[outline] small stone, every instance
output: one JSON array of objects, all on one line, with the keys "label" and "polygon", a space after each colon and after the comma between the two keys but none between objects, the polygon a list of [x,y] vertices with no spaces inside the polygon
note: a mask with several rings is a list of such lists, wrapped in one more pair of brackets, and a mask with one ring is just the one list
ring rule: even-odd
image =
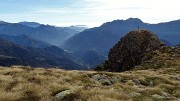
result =
[{"label": "small stone", "polygon": [[133,81],[137,84],[135,85],[140,85],[142,83],[137,79],[133,79]]},{"label": "small stone", "polygon": [[170,58],[170,60],[174,60],[174,58]]},{"label": "small stone", "polygon": [[106,77],[106,75],[103,75],[97,74],[92,77],[92,78],[96,80],[103,85],[111,85],[112,84]]},{"label": "small stone", "polygon": [[150,81],[149,84],[151,87],[155,85],[154,84],[153,81]]},{"label": "small stone", "polygon": [[110,92],[118,92],[118,89],[112,88],[111,87]]},{"label": "small stone", "polygon": [[175,77],[175,80],[180,81],[180,77]]},{"label": "small stone", "polygon": [[171,95],[163,91],[161,91],[161,95],[165,97],[167,97]]},{"label": "small stone", "polygon": [[170,101],[180,101],[178,98],[174,97],[166,97],[165,100]]},{"label": "small stone", "polygon": [[143,85],[138,85],[139,88],[145,88],[145,86]]},{"label": "small stone", "polygon": [[122,79],[122,77],[113,76],[111,79],[108,79],[113,83],[117,83],[121,81]]},{"label": "small stone", "polygon": [[163,66],[168,67],[168,64],[166,63],[163,64],[165,65]]},{"label": "small stone", "polygon": [[164,97],[157,94],[155,94],[151,96],[154,98],[157,99],[163,99]]},{"label": "small stone", "polygon": [[141,96],[141,94],[136,92],[131,92],[129,95],[133,97]]},{"label": "small stone", "polygon": [[55,95],[55,97],[56,101],[59,101],[63,99],[67,96],[73,94],[74,94],[76,93],[72,90],[65,90]]}]

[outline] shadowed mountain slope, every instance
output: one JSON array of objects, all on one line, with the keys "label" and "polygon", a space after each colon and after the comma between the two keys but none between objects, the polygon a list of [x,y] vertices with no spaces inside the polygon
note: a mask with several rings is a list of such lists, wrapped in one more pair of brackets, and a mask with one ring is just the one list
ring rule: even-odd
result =
[{"label": "shadowed mountain slope", "polygon": [[30,36],[38,40],[40,40],[54,45],[58,45],[58,46],[66,40],[77,33],[79,32],[72,29],[60,27],[58,27],[47,25],[39,25],[36,27],[29,27],[28,25],[17,23],[0,23],[0,34],[15,36],[26,35]]},{"label": "shadowed mountain slope", "polygon": [[127,33],[132,30],[137,30],[139,25],[140,30],[141,29],[147,29],[152,31],[155,32],[160,39],[165,40],[164,42],[169,45],[175,45],[180,43],[179,36],[180,38],[180,30],[179,28],[180,24],[180,20],[173,21],[164,23],[154,24],[150,24],[142,22],[140,19],[134,18],[130,18],[126,20],[117,20],[110,22],[105,23],[99,27],[88,29],[75,35],[69,39],[65,41],[66,42],[62,44],[61,48],[69,51],[73,53],[77,56],[82,55],[79,53],[84,53],[84,54],[89,51],[94,51],[101,55],[106,57],[107,56],[110,49],[111,48]]},{"label": "shadowed mountain slope", "polygon": [[9,41],[2,39],[0,39],[0,65],[3,66],[21,65],[27,66],[38,67],[51,67],[53,66],[66,69],[86,69],[86,67],[78,63],[78,61],[72,57],[72,56],[61,49],[55,46],[50,46],[43,48],[28,48],[21,46],[15,44]]},{"label": "shadowed mountain slope", "polygon": [[41,41],[38,40],[31,37],[27,35],[25,35],[13,36],[0,34],[0,38],[3,39],[10,41],[21,46],[28,47],[38,48],[42,48],[50,46],[51,44]]}]

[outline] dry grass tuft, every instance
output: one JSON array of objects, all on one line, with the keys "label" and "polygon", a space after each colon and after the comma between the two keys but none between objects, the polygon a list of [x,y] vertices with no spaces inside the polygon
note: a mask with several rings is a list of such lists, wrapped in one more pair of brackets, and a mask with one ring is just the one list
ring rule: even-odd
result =
[{"label": "dry grass tuft", "polygon": [[[152,69],[148,70],[136,70],[119,73],[104,72],[86,71],[67,71],[59,69],[53,69],[55,68],[49,69],[39,68],[33,69],[29,67],[12,67],[8,68],[4,67],[0,67],[0,101],[55,101],[55,95],[60,92],[69,89],[74,91],[76,93],[66,96],[62,101],[156,101],[156,99],[152,98],[152,95],[155,94],[162,96],[162,91],[168,93],[170,98],[175,98],[176,101],[180,96],[180,81],[173,78],[180,77],[179,67],[176,65],[169,68],[165,68],[156,70]],[[107,86],[105,86],[100,83],[91,77],[96,74],[105,75],[106,78],[110,80],[114,84]],[[134,82],[133,79],[139,80],[139,84]],[[131,95],[133,94],[138,94],[137,96]]]}]

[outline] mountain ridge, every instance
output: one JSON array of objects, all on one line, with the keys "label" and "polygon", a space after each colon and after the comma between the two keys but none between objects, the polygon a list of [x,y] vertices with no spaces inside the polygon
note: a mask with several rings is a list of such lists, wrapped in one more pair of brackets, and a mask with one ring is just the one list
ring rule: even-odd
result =
[{"label": "mountain ridge", "polygon": [[53,66],[56,67],[67,69],[86,69],[86,67],[78,62],[75,58],[74,58],[68,53],[67,53],[63,50],[55,46],[50,46],[43,48],[39,48],[25,47],[17,45],[7,40],[1,39],[0,40],[0,65],[3,66],[21,65],[28,66],[37,67],[41,67],[48,68]]},{"label": "mountain ridge", "polygon": [[67,39],[77,33],[79,32],[72,29],[62,27],[58,27],[47,25],[40,24],[38,27],[29,27],[29,26],[18,23],[6,23],[4,24],[0,24],[0,34],[9,35],[17,36],[22,35],[24,34],[32,37],[39,40],[50,43],[51,44],[59,46],[57,45],[59,45]]},{"label": "mountain ridge", "polygon": [[20,22],[18,23],[24,25],[35,28],[41,26],[39,25],[43,25],[41,24],[36,22],[32,22],[22,21],[24,22]]},{"label": "mountain ridge", "polygon": [[111,22],[108,22],[103,24],[99,27],[91,28],[77,34],[73,36],[64,42],[61,46],[62,49],[67,50],[74,53],[77,56],[82,54],[78,54],[80,53],[86,53],[86,51],[88,51],[92,50],[106,57],[108,53],[110,48],[112,48],[113,45],[117,43],[120,38],[121,38],[127,33],[132,30],[137,30],[139,26],[139,29],[147,29],[152,31],[156,33],[158,37],[162,40],[166,40],[163,42],[170,42],[166,44],[172,45],[179,44],[180,42],[179,38],[180,36],[180,30],[178,26],[180,26],[180,20],[176,20],[174,21],[157,24],[150,24],[142,22],[140,19],[136,18],[130,18],[126,20],[115,20]]},{"label": "mountain ridge", "polygon": [[30,36],[22,34],[22,35],[17,36],[13,36],[0,34],[0,38],[10,41],[21,46],[28,47],[41,48],[46,47],[51,45],[51,44],[41,41],[38,40],[33,38]]}]

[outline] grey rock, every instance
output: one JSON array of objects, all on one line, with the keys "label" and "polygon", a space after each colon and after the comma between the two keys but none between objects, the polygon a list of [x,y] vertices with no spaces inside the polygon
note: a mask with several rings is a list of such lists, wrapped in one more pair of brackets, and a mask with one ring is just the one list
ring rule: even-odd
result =
[{"label": "grey rock", "polygon": [[170,58],[170,60],[174,60],[174,58]]},{"label": "grey rock", "polygon": [[111,88],[110,91],[113,92],[118,92],[119,90],[115,88]]},{"label": "grey rock", "polygon": [[164,97],[157,94],[155,94],[151,96],[154,98],[157,99],[163,99]]},{"label": "grey rock", "polygon": [[161,91],[161,95],[165,97],[167,97],[171,95],[163,91]]},{"label": "grey rock", "polygon": [[135,85],[140,85],[142,83],[137,79],[133,79],[133,82],[137,84]]},{"label": "grey rock", "polygon": [[73,94],[74,94],[76,93],[72,90],[65,90],[55,95],[55,99],[56,101],[60,101],[66,97],[67,96]]},{"label": "grey rock", "polygon": [[139,88],[147,88],[143,85],[138,85]]},{"label": "grey rock", "polygon": [[180,81],[180,77],[176,77],[174,78],[178,81]]},{"label": "grey rock", "polygon": [[131,92],[129,95],[133,97],[141,96],[141,94],[136,92]]},{"label": "grey rock", "polygon": [[113,77],[109,79],[113,84],[116,83],[120,82],[122,79],[122,77],[117,76],[113,76]]},{"label": "grey rock", "polygon": [[180,101],[178,98],[174,97],[165,97],[165,100],[170,101]]},{"label": "grey rock", "polygon": [[110,85],[113,84],[109,81],[110,80],[106,78],[106,75],[103,75],[97,74],[92,77],[95,81],[96,80],[103,85]]},{"label": "grey rock", "polygon": [[153,81],[150,81],[149,84],[151,87],[155,85],[154,84]]}]

